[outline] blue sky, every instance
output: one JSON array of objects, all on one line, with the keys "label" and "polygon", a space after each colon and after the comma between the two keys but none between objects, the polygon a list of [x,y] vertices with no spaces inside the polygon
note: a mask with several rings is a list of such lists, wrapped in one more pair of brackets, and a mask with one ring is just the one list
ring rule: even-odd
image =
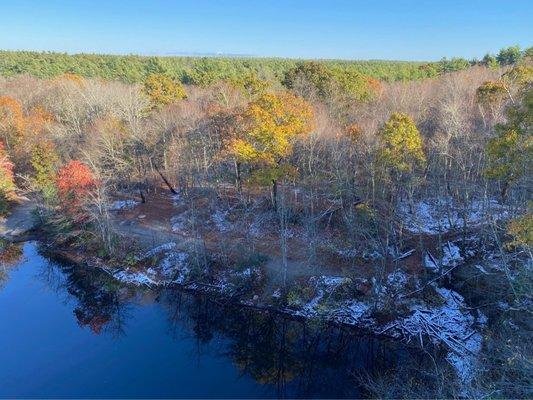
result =
[{"label": "blue sky", "polygon": [[516,44],[526,48],[533,44],[533,0],[465,0],[459,1],[397,0],[393,1],[321,0],[217,0],[175,1],[153,0],[93,0],[89,1],[43,0],[0,0],[0,49],[49,50],[73,53],[86,52],[128,54],[220,53],[305,58],[436,60],[444,56],[481,57],[487,51],[496,52],[499,48]]}]

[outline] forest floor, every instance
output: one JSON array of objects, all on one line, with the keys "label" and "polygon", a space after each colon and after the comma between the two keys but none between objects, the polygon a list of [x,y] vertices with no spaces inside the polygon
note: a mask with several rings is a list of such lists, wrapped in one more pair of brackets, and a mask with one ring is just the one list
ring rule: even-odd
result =
[{"label": "forest floor", "polygon": [[[266,256],[269,260],[264,264],[272,279],[281,273],[283,262],[280,246],[279,233],[276,228],[277,224],[276,215],[270,210],[256,210],[239,215],[246,218],[253,214],[255,221],[232,223],[232,206],[227,204],[225,208],[214,209],[207,198],[197,199],[196,224],[192,220],[189,205],[173,196],[166,193],[157,193],[149,196],[146,203],[137,203],[132,207],[127,206],[112,213],[115,228],[120,234],[135,238],[140,246],[145,250],[168,242],[175,242],[181,250],[190,250],[192,245],[202,246],[211,254],[223,253],[238,259],[245,247],[247,253],[256,253]],[[291,279],[314,276],[318,273],[345,275],[346,260],[334,252],[322,250],[315,256],[321,263],[310,266],[308,246],[301,232],[293,230],[288,233],[287,275]],[[250,231],[251,225],[256,231]],[[262,219],[262,223],[256,222]]]}]

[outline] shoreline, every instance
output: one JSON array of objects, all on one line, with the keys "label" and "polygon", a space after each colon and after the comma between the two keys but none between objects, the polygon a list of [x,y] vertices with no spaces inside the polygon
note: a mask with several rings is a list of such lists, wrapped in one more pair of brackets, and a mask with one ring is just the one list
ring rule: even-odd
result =
[{"label": "shoreline", "polygon": [[[432,285],[433,289],[444,299],[444,305],[431,307],[413,301],[412,307],[389,322],[379,322],[374,316],[369,302],[352,300],[338,303],[338,308],[320,310],[319,305],[322,297],[326,295],[331,296],[332,292],[321,293],[300,309],[261,302],[257,299],[235,296],[226,290],[224,284],[217,285],[198,281],[154,281],[150,283],[141,280],[137,281],[129,279],[123,270],[109,267],[99,257],[87,257],[82,251],[69,249],[52,249],[48,247],[45,252],[49,255],[79,266],[86,266],[105,273],[122,285],[148,289],[173,288],[193,295],[208,296],[209,300],[221,306],[243,307],[261,312],[271,312],[297,321],[306,322],[317,321],[334,327],[357,331],[364,336],[370,336],[385,340],[394,341],[413,346],[425,352],[431,349],[441,352],[452,368],[460,382],[467,384],[474,379],[478,353],[481,349],[483,339],[481,335],[487,318],[479,311],[477,317],[469,311],[463,312],[467,307],[462,296],[452,290]],[[323,282],[332,277],[322,277]],[[442,332],[434,332],[441,327]]]},{"label": "shoreline", "polygon": [[[32,227],[9,238],[11,243],[34,241],[44,245],[46,254],[80,266],[87,266],[104,272],[122,285],[148,288],[171,287],[194,294],[210,296],[217,304],[251,308],[259,311],[272,312],[300,321],[314,321],[352,330],[359,330],[362,334],[409,344],[413,341],[424,352],[428,346],[445,353],[445,357],[462,383],[469,383],[474,378],[477,355],[481,350],[485,316],[481,313],[473,314],[461,295],[452,290],[441,287],[431,281],[402,297],[408,281],[412,283],[412,278],[403,269],[397,269],[385,276],[385,282],[376,293],[376,282],[344,276],[328,275],[314,275],[293,282],[286,288],[263,287],[266,276],[262,266],[252,266],[240,271],[234,266],[224,264],[222,269],[214,271],[202,270],[198,279],[191,279],[192,275],[189,254],[183,251],[186,242],[179,244],[174,241],[144,250],[144,254],[136,256],[133,268],[122,266],[120,260],[114,260],[113,265],[107,264],[104,259],[87,254],[86,250],[71,248],[54,248],[37,229]],[[455,254],[459,264],[450,264],[451,270],[464,262],[457,246],[452,247],[448,242],[448,251]],[[434,299],[429,302],[421,298],[410,296],[414,293],[427,290]],[[353,287],[361,284],[365,289],[356,296]],[[17,206],[12,215],[21,214]],[[146,264],[148,258],[152,263],[148,269]],[[346,295],[345,285],[351,288]],[[31,215],[25,210],[27,220]],[[291,293],[295,299],[288,299]]]}]

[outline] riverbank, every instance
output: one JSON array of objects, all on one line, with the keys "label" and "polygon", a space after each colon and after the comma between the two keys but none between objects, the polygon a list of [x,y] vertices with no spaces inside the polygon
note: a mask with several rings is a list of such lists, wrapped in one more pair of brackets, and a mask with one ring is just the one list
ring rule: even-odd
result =
[{"label": "riverbank", "polygon": [[[386,374],[425,382],[421,366],[431,369],[432,360],[413,346],[360,334],[356,330],[313,324],[274,313],[213,302],[210,296],[195,295],[176,288],[149,288],[120,285],[105,272],[49,259],[40,251],[37,242],[21,244],[22,255],[18,263],[14,264],[0,287],[0,324],[10,327],[1,331],[0,397],[71,397],[111,398],[118,397],[177,398],[182,397],[221,398],[357,398],[374,397],[356,376],[377,377]],[[396,388],[406,394],[406,387]],[[35,332],[39,332],[39,340],[35,340]]]},{"label": "riverbank", "polygon": [[[488,320],[480,309],[473,309],[458,292],[441,285],[458,269],[472,269],[479,255],[475,250],[481,243],[474,237],[449,239],[441,248],[442,257],[437,260],[429,252],[424,258],[421,271],[428,276],[425,280],[410,267],[416,254],[399,255],[393,270],[379,269],[379,259],[369,260],[366,267],[367,276],[347,273],[341,270],[333,270],[332,274],[316,274],[296,268],[292,268],[285,287],[281,285],[275,274],[279,272],[279,258],[272,254],[264,255],[255,250],[234,258],[230,257],[235,251],[215,252],[216,235],[201,235],[212,238],[209,243],[184,235],[182,230],[178,233],[167,233],[168,226],[175,231],[176,217],[168,217],[168,225],[163,224],[154,216],[147,216],[141,204],[119,200],[109,207],[114,214],[112,219],[117,231],[129,238],[141,238],[126,259],[103,259],[81,248],[59,248],[49,243],[46,250],[74,263],[103,271],[120,284],[146,288],[172,287],[209,296],[215,302],[271,311],[298,319],[358,329],[368,334],[414,344],[426,351],[443,353],[461,385],[467,387],[475,379],[479,353],[483,345],[483,333]],[[180,207],[179,198],[167,196],[163,201],[170,201],[170,214]],[[218,229],[219,234],[227,234],[230,238],[236,234],[229,226],[218,220],[224,229]],[[150,204],[151,209],[157,210],[160,219],[162,208]],[[22,210],[17,210],[13,214],[19,221]],[[292,259],[290,266],[298,265],[298,260]],[[376,278],[380,272],[382,276],[380,283]]]}]

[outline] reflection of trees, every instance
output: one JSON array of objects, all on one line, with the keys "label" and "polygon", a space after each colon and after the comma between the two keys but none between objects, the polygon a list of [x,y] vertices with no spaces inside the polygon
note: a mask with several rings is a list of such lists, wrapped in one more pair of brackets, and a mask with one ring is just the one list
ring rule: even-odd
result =
[{"label": "reflection of trees", "polygon": [[18,244],[14,244],[2,241],[0,240],[0,290],[8,280],[9,271],[17,266],[23,255],[22,245]]},{"label": "reflection of trees", "polygon": [[117,288],[102,281],[103,276],[95,277],[91,274],[85,274],[73,273],[68,276],[68,293],[76,297],[77,301],[77,305],[73,312],[77,319],[80,326],[88,326],[94,333],[99,334],[104,327],[115,334],[119,335],[124,333],[124,324],[125,320],[124,309],[119,297]]},{"label": "reflection of trees", "polygon": [[[312,323],[303,323],[272,313],[218,304],[202,296],[195,296],[176,290],[159,290],[142,292],[162,305],[167,311],[171,333],[191,335],[197,339],[196,351],[199,355],[206,349],[213,350],[213,346],[221,346],[214,350],[224,357],[229,357],[240,371],[262,384],[269,395],[279,397],[361,397],[355,377],[362,374],[371,375],[399,369],[399,365],[414,365],[426,361],[417,354],[396,344],[383,342],[373,338],[357,336],[353,331],[340,329]],[[48,286],[65,296],[65,302],[75,301],[74,314],[80,326],[87,326],[95,333],[106,331],[119,335],[124,332],[127,309],[137,291],[120,286],[105,273],[83,267],[75,267],[54,262],[41,269],[41,279],[45,280]],[[420,364],[420,372],[429,369]]]},{"label": "reflection of trees", "polygon": [[223,355],[229,356],[240,370],[262,384],[277,397],[330,397],[334,394],[343,397],[360,397],[354,376],[361,373],[370,374],[384,372],[404,363],[421,362],[420,355],[397,344],[380,341],[374,338],[355,335],[353,331],[295,321],[272,313],[235,307],[221,306],[201,297],[195,297],[175,291],[168,290],[161,294],[160,301],[168,310],[170,324],[176,332],[178,327],[185,326],[199,341],[198,351],[213,338],[218,336],[230,340],[223,348]]},{"label": "reflection of trees", "polygon": [[46,281],[48,286],[52,288],[59,294],[65,294],[65,301],[70,301],[74,298],[77,303],[73,311],[80,327],[88,326],[94,333],[99,334],[104,330],[119,336],[124,333],[125,322],[127,318],[126,300],[131,297],[132,293],[122,289],[106,274],[100,271],[54,261],[49,263],[41,272],[41,278]]}]

